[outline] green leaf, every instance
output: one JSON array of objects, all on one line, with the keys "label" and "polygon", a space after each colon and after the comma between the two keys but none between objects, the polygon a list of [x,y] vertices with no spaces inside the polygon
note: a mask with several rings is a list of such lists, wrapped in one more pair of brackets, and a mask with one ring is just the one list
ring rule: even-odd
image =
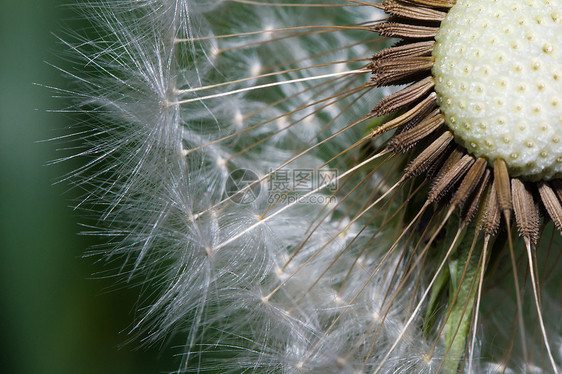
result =
[{"label": "green leaf", "polygon": [[481,240],[476,240],[473,235],[465,236],[465,232],[476,233],[473,223],[468,230],[464,228],[456,256],[449,261],[450,286],[449,301],[449,309],[450,315],[446,322],[444,333],[445,335],[445,346],[448,350],[446,360],[443,366],[443,373],[448,373],[453,374],[458,372],[459,365],[466,351],[467,337],[472,319],[472,315],[480,273],[479,268],[480,253],[482,249]]},{"label": "green leaf", "polygon": [[444,268],[438,275],[431,292],[427,311],[424,320],[423,333],[426,338],[430,336],[430,333],[433,329],[437,320],[439,306],[441,305],[441,301],[440,303],[442,293],[446,290],[446,286],[450,276],[448,269]]}]

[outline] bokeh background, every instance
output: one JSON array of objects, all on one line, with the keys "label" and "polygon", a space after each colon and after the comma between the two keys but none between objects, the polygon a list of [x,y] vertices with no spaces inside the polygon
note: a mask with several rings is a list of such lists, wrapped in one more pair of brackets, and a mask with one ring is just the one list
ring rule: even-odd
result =
[{"label": "bokeh background", "polygon": [[75,17],[74,12],[63,5],[70,1],[52,0],[1,0],[0,23],[0,172],[0,372],[5,374],[126,373],[157,373],[174,370],[178,365],[173,356],[174,348],[143,347],[138,340],[128,343],[136,312],[139,287],[119,287],[114,280],[100,275],[108,268],[94,258],[82,258],[85,251],[96,243],[95,239],[79,235],[81,218],[70,206],[80,193],[64,183],[55,184],[60,177],[79,166],[74,160],[51,166],[45,166],[48,162],[64,155],[62,142],[41,142],[61,135],[76,118],[49,110],[63,108],[69,104],[53,97],[55,92],[39,85],[62,87],[68,86],[61,72],[48,64],[64,67],[65,61],[59,57],[64,48],[53,34],[63,35],[61,25]]}]

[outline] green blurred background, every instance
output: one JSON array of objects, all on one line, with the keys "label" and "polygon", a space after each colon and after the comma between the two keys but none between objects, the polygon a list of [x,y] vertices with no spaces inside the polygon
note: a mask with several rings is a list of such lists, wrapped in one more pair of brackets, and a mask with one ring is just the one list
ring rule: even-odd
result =
[{"label": "green blurred background", "polygon": [[39,141],[59,136],[72,119],[67,115],[48,113],[49,109],[63,108],[66,104],[52,97],[55,92],[34,83],[58,87],[67,85],[59,71],[47,64],[65,65],[58,55],[63,48],[52,33],[60,34],[61,21],[75,15],[60,0],[1,0],[0,23],[0,148],[1,156],[0,209],[1,213],[0,238],[0,372],[8,374],[47,373],[156,373],[174,370],[178,364],[172,356],[179,351],[169,349],[162,351],[161,347],[141,348],[138,341],[126,344],[134,320],[138,289],[123,287],[116,290],[115,279],[102,279],[95,274],[107,269],[90,258],[81,258],[86,249],[96,244],[93,239],[77,235],[80,230],[80,216],[70,208],[71,201],[79,195],[66,184],[54,184],[61,176],[77,167],[77,163],[67,162],[53,166],[45,166],[47,162],[63,155],[55,150],[61,143]]}]

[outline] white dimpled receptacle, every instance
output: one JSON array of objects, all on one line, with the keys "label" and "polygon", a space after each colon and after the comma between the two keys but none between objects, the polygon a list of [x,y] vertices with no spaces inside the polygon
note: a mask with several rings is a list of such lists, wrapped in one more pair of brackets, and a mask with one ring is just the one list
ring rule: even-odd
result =
[{"label": "white dimpled receptacle", "polygon": [[456,140],[475,156],[486,158],[491,164],[498,158],[505,160],[511,176],[518,176],[531,180],[546,180],[562,177],[562,0],[457,0],[439,29],[433,54],[436,62],[432,71],[440,108],[446,118],[446,124],[454,132]]}]

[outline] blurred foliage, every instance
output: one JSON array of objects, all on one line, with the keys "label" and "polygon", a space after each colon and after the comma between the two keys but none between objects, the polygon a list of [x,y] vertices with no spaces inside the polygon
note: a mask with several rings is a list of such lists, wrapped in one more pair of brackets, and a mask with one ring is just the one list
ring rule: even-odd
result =
[{"label": "blurred foliage", "polygon": [[48,110],[63,108],[69,104],[53,97],[55,91],[34,84],[57,87],[67,87],[68,83],[61,72],[44,61],[64,68],[64,61],[57,56],[64,48],[54,35],[61,31],[61,20],[75,17],[74,13],[59,0],[21,0],[2,3],[0,15],[0,43],[2,50],[0,60],[0,149],[1,155],[0,212],[0,372],[9,374],[66,373],[155,373],[174,370],[179,364],[173,360],[173,348],[161,351],[162,347],[143,348],[138,340],[129,343],[132,324],[138,317],[135,313],[139,287],[121,287],[117,280],[100,276],[108,269],[94,258],[81,258],[86,249],[99,243],[93,238],[79,236],[81,216],[70,208],[81,192],[71,188],[67,183],[54,183],[80,164],[71,160],[50,167],[45,164],[64,155],[56,147],[65,147],[62,141],[42,142],[65,134],[61,130],[77,119],[57,112],[48,114]]}]

